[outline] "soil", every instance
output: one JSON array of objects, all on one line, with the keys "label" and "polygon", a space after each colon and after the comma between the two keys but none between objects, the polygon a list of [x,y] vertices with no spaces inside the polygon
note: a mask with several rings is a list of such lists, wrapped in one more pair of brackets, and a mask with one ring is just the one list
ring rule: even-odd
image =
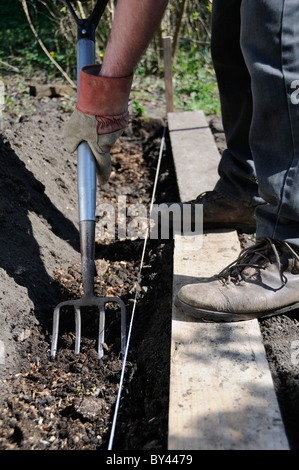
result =
[{"label": "soil", "polygon": [[[63,149],[63,129],[69,117],[63,97],[27,97],[24,105],[24,92],[18,92],[14,81],[9,76],[5,78],[7,97],[15,103],[14,109],[7,109],[0,141],[0,183],[1,187],[0,214],[0,282],[1,312],[0,363],[0,450],[106,450],[108,445],[121,374],[120,313],[114,304],[108,305],[106,315],[104,356],[99,362],[97,352],[98,315],[90,308],[82,313],[82,335],[80,355],[74,355],[74,314],[68,311],[61,316],[58,351],[55,360],[50,357],[53,310],[60,301],[82,297],[82,284],[78,227],[76,173],[76,158]],[[167,450],[169,366],[172,283],[172,240],[150,240],[147,244],[125,373],[121,401],[116,423],[113,450]],[[99,207],[104,202],[117,206],[118,196],[126,196],[128,205],[138,203],[149,206],[163,129],[161,117],[139,118],[133,116],[126,132],[113,149],[113,170],[109,183],[98,188],[97,203]],[[299,311],[260,322],[275,387],[291,448],[299,449],[299,367],[296,353]],[[144,241],[140,238],[106,239],[99,231],[100,216],[98,212],[95,253],[95,291],[98,296],[120,296],[127,307],[127,331],[130,323]],[[178,197],[170,145],[167,137],[162,159],[156,202],[177,201]],[[225,145],[221,123],[219,117],[211,117],[210,122],[219,150]],[[252,242],[247,234],[239,234],[243,245]]]}]

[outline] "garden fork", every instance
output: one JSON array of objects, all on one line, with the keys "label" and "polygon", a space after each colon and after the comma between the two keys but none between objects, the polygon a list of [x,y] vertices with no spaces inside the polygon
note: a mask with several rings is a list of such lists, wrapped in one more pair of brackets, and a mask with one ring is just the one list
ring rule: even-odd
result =
[{"label": "garden fork", "polygon": [[[121,352],[124,357],[126,345],[126,309],[122,300],[118,297],[98,297],[94,295],[94,261],[95,227],[96,219],[95,215],[96,201],[96,173],[95,160],[87,143],[83,141],[79,146],[77,152],[77,163],[79,219],[82,281],[84,296],[80,299],[62,302],[55,307],[53,318],[53,332],[51,350],[51,356],[55,357],[57,349],[60,313],[62,308],[66,306],[73,306],[75,314],[75,331],[76,335],[75,346],[75,353],[79,354],[80,350],[81,330],[81,307],[97,307],[99,312],[98,356],[101,360],[103,353],[105,318],[105,304],[114,302],[120,306],[121,314]],[[95,30],[109,0],[98,0],[89,18],[85,19],[78,18],[70,2],[65,0],[65,2],[77,24],[77,76],[79,85],[80,68],[95,63]]]}]

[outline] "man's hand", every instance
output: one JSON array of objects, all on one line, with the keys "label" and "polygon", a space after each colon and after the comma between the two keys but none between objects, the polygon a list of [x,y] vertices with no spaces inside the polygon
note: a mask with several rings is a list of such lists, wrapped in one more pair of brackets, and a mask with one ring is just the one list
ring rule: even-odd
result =
[{"label": "man's hand", "polygon": [[104,184],[108,181],[111,170],[111,161],[110,152],[111,148],[123,132],[129,120],[128,103],[132,82],[132,74],[127,77],[115,78],[99,76],[100,66],[93,65],[82,68],[80,72],[80,79],[77,105],[65,129],[65,137],[64,141],[66,150],[71,153],[75,151],[82,140],[87,142],[96,160],[98,180],[100,184]]},{"label": "man's hand", "polygon": [[158,27],[169,0],[117,0],[113,24],[106,49],[101,70],[101,76],[99,76],[99,68],[89,67],[82,70],[80,76],[78,103],[66,129],[65,136],[65,145],[68,152],[73,152],[81,141],[87,141],[96,159],[100,182],[107,182],[110,172],[110,149],[125,127],[128,121],[128,101],[132,80],[132,73]]}]

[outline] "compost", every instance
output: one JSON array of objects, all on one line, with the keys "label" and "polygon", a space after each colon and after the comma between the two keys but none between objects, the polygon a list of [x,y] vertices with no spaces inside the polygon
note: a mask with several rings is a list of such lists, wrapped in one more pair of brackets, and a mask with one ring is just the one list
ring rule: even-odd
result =
[{"label": "compost", "polygon": [[[89,309],[83,315],[81,350],[79,355],[74,354],[74,321],[72,312],[62,314],[58,352],[54,361],[50,357],[52,319],[54,307],[61,301],[80,297],[82,293],[77,209],[76,158],[63,149],[63,130],[69,115],[64,97],[33,97],[17,90],[16,83],[7,76],[5,80],[7,97],[14,106],[7,107],[0,142],[0,218],[1,222],[0,241],[1,352],[0,363],[0,450],[103,450],[107,448],[119,385],[122,364],[120,353],[120,314],[113,306],[109,307],[106,316],[104,356],[100,362],[97,355],[97,316]],[[113,447],[120,450],[167,450],[167,444],[171,309],[172,297],[172,262],[173,244],[171,239],[148,241],[133,327]],[[113,169],[109,183],[98,188],[98,225],[103,219],[103,204],[115,207],[116,215],[119,197],[125,197],[128,205],[139,204],[149,208],[163,129],[161,117],[137,117],[132,115],[130,125],[112,151]],[[295,347],[298,343],[298,312],[260,322],[265,346],[291,448],[299,449],[299,367]],[[144,240],[139,237],[107,238],[98,227],[95,251],[95,293],[100,296],[120,296],[127,305],[127,325],[131,316]],[[156,197],[157,203],[179,200],[169,141],[166,137]],[[209,119],[219,150],[224,146],[222,125],[218,117]],[[247,234],[239,234],[243,245],[251,242]]]}]

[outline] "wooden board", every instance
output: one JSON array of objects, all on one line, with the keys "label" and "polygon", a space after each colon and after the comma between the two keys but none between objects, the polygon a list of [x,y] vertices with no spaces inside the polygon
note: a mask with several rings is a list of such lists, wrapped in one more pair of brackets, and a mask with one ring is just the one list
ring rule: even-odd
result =
[{"label": "wooden board", "polygon": [[194,198],[201,192],[213,189],[218,178],[217,169],[220,159],[220,155],[203,112],[199,111],[190,112],[174,113],[168,113],[167,118],[177,179],[181,201],[186,202]]},{"label": "wooden board", "polygon": [[[200,323],[186,316],[173,305],[172,316],[172,326],[168,450],[289,450],[288,444],[257,320],[237,323],[220,324]],[[191,237],[175,236],[173,294],[174,298],[181,285],[196,281],[198,277],[214,275],[237,257],[240,247],[236,231],[219,231]],[[177,169],[183,167],[176,160],[178,156],[184,156],[184,139],[180,140],[181,150],[173,148],[178,144],[177,140],[171,142]],[[181,175],[179,187],[184,195],[184,186],[188,184],[188,178]],[[183,119],[187,119],[191,129],[194,113],[183,113]],[[212,155],[210,161],[216,161],[215,146],[210,148]],[[197,138],[197,153],[201,156],[201,148]],[[170,127],[180,118],[179,114],[175,120],[169,120]],[[170,128],[170,136],[175,135],[175,129]],[[200,157],[196,163],[197,169],[201,164]],[[201,192],[201,187],[197,186],[197,193]],[[205,156],[209,152],[205,146]],[[209,181],[202,182],[208,186]]]},{"label": "wooden board", "polygon": [[45,96],[53,98],[53,97],[64,96],[76,96],[76,89],[72,88],[72,87],[67,85],[53,84],[39,85],[41,84],[30,84],[29,87],[29,94],[32,96]]}]

